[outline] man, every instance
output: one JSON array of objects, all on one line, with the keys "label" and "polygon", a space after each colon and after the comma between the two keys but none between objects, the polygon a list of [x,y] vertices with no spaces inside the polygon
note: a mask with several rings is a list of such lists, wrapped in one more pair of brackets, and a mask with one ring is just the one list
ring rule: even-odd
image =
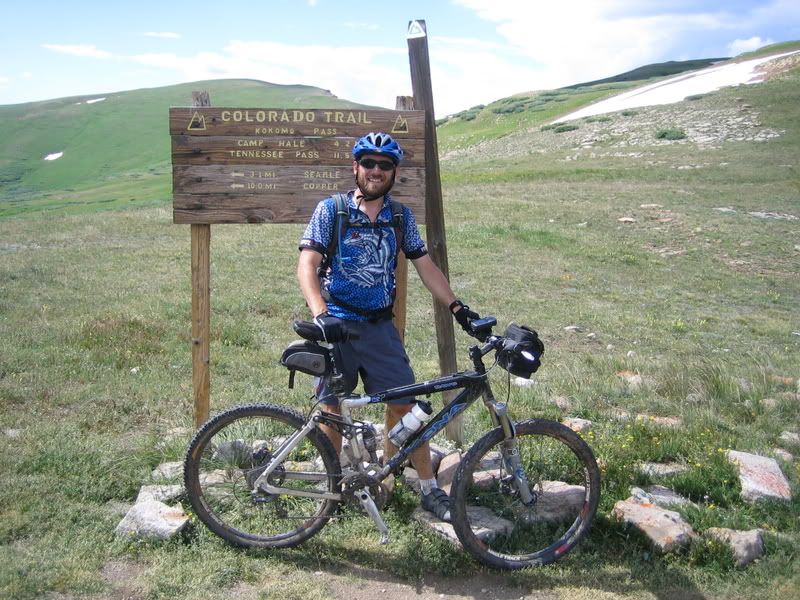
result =
[{"label": "man", "polygon": [[[348,193],[346,200],[350,226],[344,224],[333,256],[326,257],[331,239],[335,235],[336,199],[328,198],[319,203],[301,240],[297,275],[302,292],[317,324],[329,340],[340,339],[343,328],[355,332],[359,338],[338,343],[337,347],[348,390],[353,391],[360,374],[367,394],[414,382],[414,375],[400,337],[391,320],[395,288],[395,271],[398,241],[434,298],[450,308],[459,324],[466,329],[478,315],[458,300],[444,275],[428,255],[411,210],[403,206],[402,236],[396,235],[392,209],[397,210],[388,194],[397,176],[403,151],[394,139],[386,133],[369,133],[355,143],[352,153],[356,188]],[[432,470],[430,451],[427,443],[412,453],[411,460],[419,475],[423,507],[443,520],[449,520],[449,497],[438,486]],[[405,398],[386,405],[386,433],[414,406],[415,398]],[[335,398],[323,382],[317,396],[330,412],[340,413]],[[325,429],[337,450],[342,446],[339,433]],[[325,257],[328,268],[321,283],[319,271]],[[395,448],[387,441],[384,448],[388,455],[394,454]]]}]

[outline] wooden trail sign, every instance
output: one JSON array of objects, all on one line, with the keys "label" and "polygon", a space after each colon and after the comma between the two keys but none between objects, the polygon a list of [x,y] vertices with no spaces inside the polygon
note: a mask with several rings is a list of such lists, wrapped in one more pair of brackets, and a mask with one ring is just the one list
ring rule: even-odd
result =
[{"label": "wooden trail sign", "polygon": [[399,110],[182,107],[170,109],[170,131],[172,139],[173,188],[173,218],[175,223],[193,224],[242,223],[306,223],[320,199],[337,192],[346,192],[354,187],[351,150],[356,140],[369,131],[385,131],[397,139],[406,154],[391,195],[413,208],[420,222],[424,222],[425,174],[425,111]]}]

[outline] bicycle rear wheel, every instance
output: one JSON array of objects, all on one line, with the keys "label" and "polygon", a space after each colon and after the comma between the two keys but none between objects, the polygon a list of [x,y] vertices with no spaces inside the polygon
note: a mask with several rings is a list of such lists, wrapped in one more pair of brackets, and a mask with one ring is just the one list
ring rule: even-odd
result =
[{"label": "bicycle rear wheel", "polygon": [[[187,495],[193,509],[202,522],[218,535],[234,545],[258,548],[278,548],[295,546],[317,533],[327,522],[339,503],[335,500],[253,491],[253,484],[269,463],[277,449],[294,433],[305,425],[306,420],[301,414],[287,407],[267,404],[257,404],[237,407],[222,413],[206,423],[196,434],[189,447],[184,464],[184,478]],[[314,429],[294,448],[268,479],[270,484],[302,492],[339,492],[340,470],[338,458],[328,437],[318,429]]]},{"label": "bicycle rear wheel", "polygon": [[[597,509],[600,492],[600,473],[590,447],[572,430],[556,422],[544,420],[531,420],[515,424],[515,447],[506,442],[502,429],[498,427],[480,438],[467,452],[455,477],[451,492],[453,527],[464,548],[483,563],[500,569],[514,569],[553,562],[570,550],[588,533]],[[509,455],[517,451],[533,498],[528,504],[523,501],[508,462]]]}]

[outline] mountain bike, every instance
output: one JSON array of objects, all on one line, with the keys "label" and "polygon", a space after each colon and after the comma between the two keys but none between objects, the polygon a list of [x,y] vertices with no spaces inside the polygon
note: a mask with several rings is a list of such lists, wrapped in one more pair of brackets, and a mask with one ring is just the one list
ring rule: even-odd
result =
[{"label": "mountain bike", "polygon": [[[494,335],[495,317],[473,321],[471,334],[480,342],[468,350],[473,369],[366,395],[344,394],[332,346],[321,341],[320,331],[312,322],[296,321],[293,328],[304,339],[290,344],[281,360],[290,370],[290,388],[296,371],[331,379],[340,401],[341,415],[326,412],[317,402],[306,417],[293,408],[272,404],[256,404],[234,407],[210,419],[198,431],[189,445],[184,466],[185,489],[194,512],[209,529],[233,545],[254,548],[284,548],[298,545],[313,536],[337,516],[340,503],[352,503],[373,519],[384,543],[389,542],[389,531],[380,513],[387,496],[382,482],[403,469],[413,451],[429,440],[480,397],[488,412],[492,427],[470,447],[462,459],[451,487],[451,524],[461,544],[474,558],[494,568],[513,569],[550,563],[565,555],[588,533],[596,513],[600,492],[600,473],[591,448],[579,435],[558,422],[538,418],[515,422],[509,416],[508,403],[496,400],[489,383],[488,371],[497,366],[529,378],[539,360],[516,335]],[[457,395],[401,444],[396,453],[383,464],[378,459],[375,426],[352,417],[352,410],[406,397],[419,397],[459,389]],[[342,451],[338,456],[328,436],[319,427],[324,424],[342,434]],[[495,362],[487,369],[483,358],[494,351]]]}]

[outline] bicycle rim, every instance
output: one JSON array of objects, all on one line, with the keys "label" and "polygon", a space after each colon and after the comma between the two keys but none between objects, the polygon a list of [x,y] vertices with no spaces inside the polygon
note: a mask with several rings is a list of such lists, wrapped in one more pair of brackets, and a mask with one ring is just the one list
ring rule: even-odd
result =
[{"label": "bicycle rim", "polygon": [[557,422],[532,420],[516,424],[516,446],[527,480],[532,500],[526,504],[504,456],[508,454],[502,430],[498,427],[478,440],[465,456],[453,483],[452,496],[452,518],[455,531],[466,550],[482,562],[496,568],[513,569],[553,562],[568,552],[587,534],[597,509],[600,490],[600,475],[591,449],[577,434]]},{"label": "bicycle rim", "polygon": [[[253,483],[264,470],[280,446],[306,422],[302,415],[286,407],[264,404],[237,407],[219,415],[205,424],[191,442],[184,465],[184,476],[187,495],[196,514],[208,528],[232,544],[250,547],[287,547],[296,545],[312,536],[324,526],[337,505],[339,501],[253,491]],[[338,492],[339,464],[329,439],[318,430],[313,430],[289,454],[269,478],[270,484],[299,491]]]}]

